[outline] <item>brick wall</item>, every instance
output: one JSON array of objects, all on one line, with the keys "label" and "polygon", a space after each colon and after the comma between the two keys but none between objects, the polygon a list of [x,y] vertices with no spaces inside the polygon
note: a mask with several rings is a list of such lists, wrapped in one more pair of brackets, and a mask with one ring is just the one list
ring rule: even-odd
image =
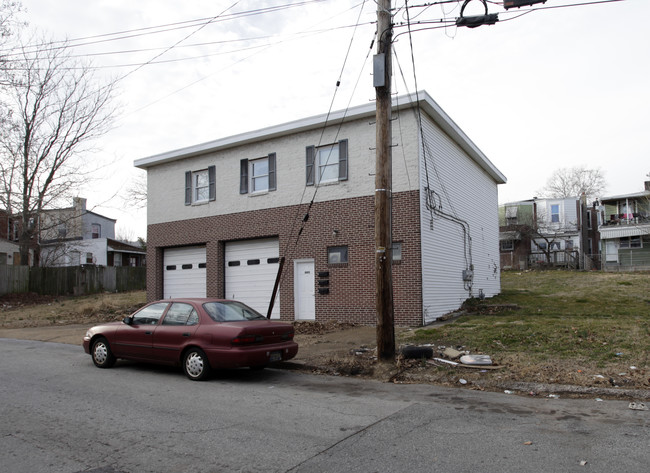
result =
[{"label": "brick wall", "polygon": [[[224,249],[227,241],[271,237],[279,237],[280,256],[286,257],[280,288],[281,316],[283,320],[294,321],[294,259],[314,258],[315,273],[329,271],[329,294],[319,294],[315,287],[316,321],[334,320],[372,325],[376,324],[375,291],[374,198],[370,196],[314,203],[310,210],[307,204],[149,225],[148,230],[148,242],[147,294],[149,301],[163,297],[163,278],[162,273],[164,248],[194,245],[206,245],[207,261],[207,276],[206,287],[208,297],[223,297],[225,289]],[[395,323],[399,326],[418,326],[422,324],[421,265],[420,240],[419,191],[412,191],[393,194],[393,241],[402,242],[402,261],[393,264]],[[327,264],[327,246],[348,246],[348,264]],[[309,209],[309,218],[299,236],[304,217]]]}]

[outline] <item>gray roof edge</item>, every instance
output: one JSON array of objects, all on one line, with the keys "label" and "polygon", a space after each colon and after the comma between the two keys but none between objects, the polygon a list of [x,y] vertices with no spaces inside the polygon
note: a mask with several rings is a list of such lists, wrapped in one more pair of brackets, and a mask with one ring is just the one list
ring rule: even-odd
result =
[{"label": "gray roof edge", "polygon": [[478,147],[435,101],[425,90],[417,92],[421,97],[420,101],[424,104],[424,109],[445,132],[467,153],[499,184],[504,184],[508,181],[505,176],[487,157]]},{"label": "gray roof edge", "polygon": [[[320,127],[327,123],[331,126],[338,123],[375,115],[375,106],[374,101],[366,104],[332,112],[328,114],[322,114],[296,120],[195,145],[166,152],[135,160],[134,166],[143,169],[160,164],[216,151],[238,145],[245,144]],[[393,98],[393,108],[399,110],[413,107],[419,101],[426,113],[467,153],[499,184],[507,183],[507,179],[432,98],[425,90],[414,93],[400,96]]]},{"label": "gray roof edge", "polygon": [[642,191],[638,192],[632,193],[612,196],[602,197],[599,200],[602,202],[617,200],[628,198],[650,198],[650,191]]}]

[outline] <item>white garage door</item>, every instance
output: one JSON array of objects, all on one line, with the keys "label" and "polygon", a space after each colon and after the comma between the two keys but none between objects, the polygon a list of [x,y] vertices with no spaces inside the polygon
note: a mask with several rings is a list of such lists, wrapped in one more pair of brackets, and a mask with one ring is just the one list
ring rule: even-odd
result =
[{"label": "white garage door", "polygon": [[[225,252],[225,269],[226,289],[225,298],[241,301],[255,309],[263,315],[267,315],[269,305],[279,266],[279,244],[277,238],[270,238],[226,243]],[[280,318],[279,290],[276,297],[272,314],[272,318]]]},{"label": "white garage door", "polygon": [[193,297],[206,297],[206,250],[205,246],[194,246],[192,247],[186,247],[165,249],[164,254],[163,277],[163,290],[164,298]]}]

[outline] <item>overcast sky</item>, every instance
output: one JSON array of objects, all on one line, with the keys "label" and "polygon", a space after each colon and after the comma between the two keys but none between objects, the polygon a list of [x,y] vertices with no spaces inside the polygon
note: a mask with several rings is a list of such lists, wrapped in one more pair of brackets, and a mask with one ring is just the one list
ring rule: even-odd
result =
[{"label": "overcast sky", "polygon": [[[100,153],[89,158],[115,162],[103,178],[103,184],[79,192],[98,213],[117,219],[118,233],[132,237],[146,236],[146,212],[125,206],[119,198],[104,201],[142,171],[132,167],[135,159],[326,112],[334,98],[334,111],[374,100],[370,46],[375,32],[376,2],[368,0],[227,0],[127,0],[23,0],[29,24],[56,40],[104,36],[76,42],[75,54],[90,58],[100,74],[120,79],[120,113],[114,130],[99,143]],[[606,195],[641,191],[650,169],[650,8],[649,0],[636,0],[558,8],[562,5],[591,3],[586,0],[548,0],[545,5],[505,11],[500,4],[488,3],[490,13],[499,13],[499,23],[474,29],[454,27],[462,1],[419,8],[428,2],[409,1],[412,29],[437,28],[412,32],[415,72],[413,68],[403,0],[394,0],[396,29],[394,92],[404,94],[424,88],[506,176],[508,183],[499,187],[500,203],[534,197],[555,169],[580,165],[603,170],[608,184]],[[464,15],[478,13],[479,0],[470,1]],[[452,20],[443,29],[438,22],[442,19]],[[136,29],[130,34],[112,34]]]}]

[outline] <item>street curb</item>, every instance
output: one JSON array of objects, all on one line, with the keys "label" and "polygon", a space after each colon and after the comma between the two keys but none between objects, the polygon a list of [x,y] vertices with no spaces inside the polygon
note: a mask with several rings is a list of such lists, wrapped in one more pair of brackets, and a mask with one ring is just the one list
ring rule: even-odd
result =
[{"label": "street curb", "polygon": [[[574,385],[560,385],[544,383],[520,382],[509,382],[495,385],[498,389],[516,392],[524,394],[535,393],[535,395],[544,394],[557,394],[601,397],[621,399],[633,399],[643,401],[650,401],[650,390],[643,390],[578,386]],[[306,362],[298,361],[283,361],[272,364],[271,368],[283,369],[293,371],[307,371],[312,372],[317,371],[325,374],[329,373],[333,370],[327,367],[315,365]],[[409,383],[418,384],[429,384],[427,383],[417,383],[415,379],[410,379]]]}]

